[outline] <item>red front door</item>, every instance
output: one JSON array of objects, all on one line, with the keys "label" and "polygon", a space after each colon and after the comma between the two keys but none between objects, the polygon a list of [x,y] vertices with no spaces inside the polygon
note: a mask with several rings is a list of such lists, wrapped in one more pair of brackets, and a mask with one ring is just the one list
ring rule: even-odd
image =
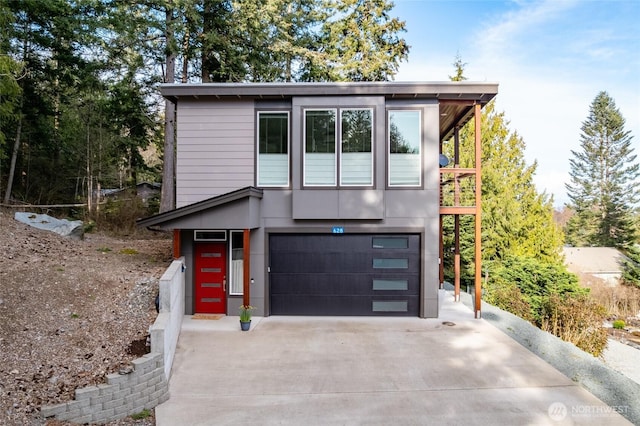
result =
[{"label": "red front door", "polygon": [[196,299],[195,304],[195,313],[226,313],[226,243],[199,243],[195,245],[195,295]]}]

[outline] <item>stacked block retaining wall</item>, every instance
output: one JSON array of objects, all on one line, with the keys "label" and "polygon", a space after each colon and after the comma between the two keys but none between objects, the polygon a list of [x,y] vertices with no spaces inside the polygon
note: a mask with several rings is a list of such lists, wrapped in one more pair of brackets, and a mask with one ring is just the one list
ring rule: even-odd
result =
[{"label": "stacked block retaining wall", "polygon": [[80,423],[104,423],[123,418],[135,413],[139,413],[146,409],[151,409],[169,399],[168,381],[165,377],[162,353],[150,353],[132,361],[134,367],[133,371],[127,374],[114,373],[107,376],[107,383],[78,389],[75,393],[75,400],[41,408],[41,415],[45,418],[54,417],[58,420]]},{"label": "stacked block retaining wall", "polygon": [[160,280],[159,288],[160,298],[160,312],[154,323],[150,328],[151,344],[151,353],[132,361],[133,371],[127,374],[111,374],[106,377],[107,383],[76,389],[74,401],[41,407],[41,415],[45,418],[54,417],[58,420],[79,423],[105,423],[123,418],[153,408],[169,399],[169,388],[168,384],[171,368],[184,313],[184,257],[172,262]]}]

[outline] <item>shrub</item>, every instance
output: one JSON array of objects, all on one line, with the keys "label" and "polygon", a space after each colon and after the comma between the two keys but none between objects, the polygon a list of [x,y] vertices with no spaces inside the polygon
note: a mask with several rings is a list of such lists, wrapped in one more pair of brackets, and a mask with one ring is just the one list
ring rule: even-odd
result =
[{"label": "shrub", "polygon": [[136,220],[150,215],[149,210],[138,197],[133,196],[130,198],[114,200],[110,199],[100,208],[99,212],[94,213],[94,219],[96,224],[100,230],[112,233],[116,235],[131,235],[140,232],[136,224]]},{"label": "shrub", "polygon": [[[541,261],[532,257],[516,256],[512,256],[490,266],[490,279],[485,287],[487,292],[491,293],[493,287],[515,286],[521,294],[523,299],[530,307],[528,317],[539,323],[543,301],[550,294],[586,294],[590,290],[580,287],[577,276],[567,271],[563,265]],[[516,316],[520,314],[513,312]]]},{"label": "shrub", "polygon": [[492,285],[486,285],[483,299],[489,303],[531,322],[531,307],[518,288],[515,284],[500,281],[498,282],[492,282]]},{"label": "shrub", "polygon": [[151,416],[151,411],[147,409],[144,409],[144,410],[138,413],[132,414],[130,417],[135,420],[140,420],[145,419]]},{"label": "shrub", "polygon": [[547,331],[566,341],[571,342],[581,349],[595,356],[600,356],[606,347],[608,335],[602,324],[606,316],[606,310],[586,294],[573,294],[569,293],[562,295],[553,293],[543,298],[539,327],[543,330]]},{"label": "shrub", "polygon": [[613,321],[613,328],[616,329],[621,330],[625,328],[626,324],[624,320],[617,320]]},{"label": "shrub", "polygon": [[605,307],[610,317],[625,319],[636,316],[640,309],[640,287],[636,287],[624,285],[612,286],[602,280],[583,273],[580,277],[580,281],[582,285],[589,287],[592,298]]}]

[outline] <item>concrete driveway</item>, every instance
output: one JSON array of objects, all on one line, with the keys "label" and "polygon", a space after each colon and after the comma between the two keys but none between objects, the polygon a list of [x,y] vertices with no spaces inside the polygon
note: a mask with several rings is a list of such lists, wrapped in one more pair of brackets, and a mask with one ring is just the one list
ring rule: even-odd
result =
[{"label": "concrete driveway", "polygon": [[349,317],[280,317],[254,318],[251,331],[239,332],[238,317],[227,317],[217,320],[196,320],[186,317],[179,340],[170,383],[170,400],[155,408],[157,426],[180,425],[399,425],[626,425],[631,424],[604,403],[484,320],[476,320],[463,303],[454,303],[450,294],[441,290],[441,317],[437,319]]}]

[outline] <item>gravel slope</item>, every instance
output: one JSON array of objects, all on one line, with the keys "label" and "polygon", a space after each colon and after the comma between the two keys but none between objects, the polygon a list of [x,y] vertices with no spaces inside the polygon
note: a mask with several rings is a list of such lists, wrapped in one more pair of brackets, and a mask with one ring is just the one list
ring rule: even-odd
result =
[{"label": "gravel slope", "polygon": [[[40,406],[72,400],[76,388],[103,383],[106,376],[148,351],[146,344],[149,328],[156,316],[154,301],[159,279],[171,260],[171,240],[148,236],[143,239],[119,239],[90,233],[80,241],[65,238],[51,232],[35,229],[14,220],[12,211],[0,211],[0,245],[3,251],[0,264],[0,425],[40,425],[44,423],[39,414]],[[137,423],[131,419],[112,424],[153,424],[153,417]]]}]

